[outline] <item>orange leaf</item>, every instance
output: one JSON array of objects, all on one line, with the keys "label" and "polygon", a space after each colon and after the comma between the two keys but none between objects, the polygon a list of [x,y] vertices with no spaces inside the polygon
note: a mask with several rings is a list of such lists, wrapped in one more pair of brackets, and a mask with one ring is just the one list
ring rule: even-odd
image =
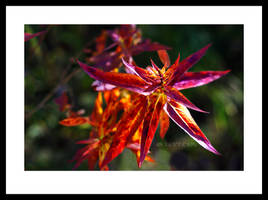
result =
[{"label": "orange leaf", "polygon": [[102,92],[98,92],[97,98],[96,98],[94,107],[91,115],[89,119],[89,123],[94,126],[96,126],[101,122],[102,118],[103,110],[102,106],[103,102],[102,97]]},{"label": "orange leaf", "polygon": [[107,106],[108,105],[110,101],[114,101],[113,102],[117,100],[120,95],[120,91],[119,88],[114,88],[116,89],[108,90],[104,91],[104,98],[106,102]]},{"label": "orange leaf", "polygon": [[88,118],[84,117],[77,117],[73,118],[67,118],[59,122],[61,125],[68,126],[76,126],[84,124],[88,122]]},{"label": "orange leaf", "polygon": [[145,158],[148,152],[152,142],[153,138],[155,134],[156,128],[157,130],[160,114],[160,113],[165,103],[162,96],[155,97],[158,99],[153,99],[153,97],[149,96],[149,97],[151,101],[149,106],[148,107],[147,112],[144,119],[143,126],[142,134],[141,139],[141,154],[140,158],[139,167],[141,167],[141,165]]},{"label": "orange leaf", "polygon": [[118,127],[113,139],[111,146],[108,151],[104,160],[102,163],[101,167],[108,164],[108,163],[121,153],[127,144],[128,141],[136,131],[138,128],[143,119],[143,115],[144,116],[147,103],[147,98],[143,96],[139,96],[139,101],[135,104],[133,106],[126,114],[124,114],[117,126]]},{"label": "orange leaf", "polygon": [[[140,150],[135,150],[131,149],[132,152],[136,155],[136,159],[139,166],[140,158]],[[154,163],[155,161],[153,158],[148,155],[147,154],[144,160],[146,160],[146,161]]]},{"label": "orange leaf", "polygon": [[165,79],[165,81],[169,82],[171,77],[177,68],[178,67],[180,58],[180,54],[178,54],[177,60],[175,62],[172,66],[168,68],[168,69],[164,75]]},{"label": "orange leaf", "polygon": [[157,52],[159,57],[161,61],[164,65],[164,67],[165,69],[170,66],[170,61],[169,56],[166,50],[158,50]]},{"label": "orange leaf", "polygon": [[169,126],[169,116],[165,113],[166,112],[162,109],[160,113],[160,137],[163,139],[168,130]]}]

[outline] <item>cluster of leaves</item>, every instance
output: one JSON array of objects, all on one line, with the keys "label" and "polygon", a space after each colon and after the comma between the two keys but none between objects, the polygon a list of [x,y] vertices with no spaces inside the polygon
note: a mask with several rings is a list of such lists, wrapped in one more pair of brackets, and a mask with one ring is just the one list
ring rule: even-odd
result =
[{"label": "cluster of leaves", "polygon": [[[170,48],[155,42],[152,42],[148,39],[143,39],[140,30],[134,25],[123,25],[114,30],[103,30],[100,36],[96,38],[95,42],[96,46],[94,52],[90,49],[84,49],[90,55],[86,59],[87,64],[77,60],[78,65],[92,78],[95,79],[92,86],[98,93],[93,111],[90,116],[83,116],[83,111],[74,112],[71,105],[69,104],[67,94],[65,93],[54,101],[60,106],[60,110],[66,113],[66,119],[61,120],[60,124],[66,126],[78,126],[86,123],[90,124],[92,128],[87,139],[76,143],[86,145],[78,151],[73,159],[76,168],[85,160],[87,160],[89,169],[95,169],[97,161],[101,170],[108,170],[108,164],[122,152],[125,148],[129,148],[136,156],[138,165],[140,168],[144,160],[155,162],[148,154],[158,125],[160,124],[160,135],[163,139],[169,127],[170,118],[204,148],[216,154],[220,154],[211,144],[194,120],[187,108],[201,112],[205,112],[189,101],[180,91],[186,89],[207,84],[221,77],[230,71],[213,71],[189,72],[187,71],[204,56],[210,44],[181,61],[180,60],[180,54],[175,62],[172,66],[167,52]],[[161,69],[151,60],[151,66],[143,67],[138,67],[132,57],[145,51],[157,51],[159,57],[163,66]],[[112,39],[113,43],[107,46],[107,39]],[[123,70],[121,66],[125,66],[125,73],[118,72]],[[41,33],[30,35],[31,38],[37,36]]]}]

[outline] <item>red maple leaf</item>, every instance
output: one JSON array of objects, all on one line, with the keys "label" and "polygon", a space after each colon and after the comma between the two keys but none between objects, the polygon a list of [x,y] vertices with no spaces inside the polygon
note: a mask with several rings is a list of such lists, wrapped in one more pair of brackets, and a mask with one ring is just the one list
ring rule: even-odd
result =
[{"label": "red maple leaf", "polygon": [[[110,72],[106,72],[87,65],[79,61],[77,62],[83,70],[91,77],[97,80],[133,91],[140,94],[130,110],[121,120],[119,130],[116,134],[102,164],[106,165],[124,149],[127,144],[128,138],[131,138],[141,124],[143,124],[142,127],[139,168],[146,157],[150,147],[159,122],[160,121],[160,128],[161,138],[165,135],[166,130],[165,126],[169,123],[167,119],[167,115],[179,126],[204,148],[216,154],[219,154],[197,125],[191,116],[188,108],[201,112],[205,112],[189,101],[179,90],[200,86],[216,80],[229,72],[231,70],[221,71],[186,72],[203,57],[207,50],[211,45],[209,44],[200,50],[184,59],[180,62],[178,57],[174,64],[170,66],[169,56],[165,50],[157,51],[163,66],[161,70],[151,59],[151,65],[145,69],[129,63],[122,59],[123,62],[127,69],[134,74]],[[163,110],[167,113],[163,114]]]}]

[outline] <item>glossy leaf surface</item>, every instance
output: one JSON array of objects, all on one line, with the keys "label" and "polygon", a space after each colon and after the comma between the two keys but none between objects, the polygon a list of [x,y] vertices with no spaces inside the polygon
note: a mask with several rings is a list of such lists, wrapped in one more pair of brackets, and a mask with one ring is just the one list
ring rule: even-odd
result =
[{"label": "glossy leaf surface", "polygon": [[[140,168],[148,153],[157,127],[160,121],[160,137],[164,138],[169,126],[169,117],[195,140],[206,149],[216,154],[219,154],[209,141],[195,122],[187,109],[188,108],[201,112],[207,113],[196,106],[187,99],[178,89],[185,89],[200,86],[211,82],[221,77],[229,72],[229,70],[223,71],[186,72],[203,57],[210,45],[210,44],[200,50],[184,59],[180,63],[180,53],[174,64],[170,66],[170,60],[166,50],[158,50],[158,54],[163,66],[161,70],[151,59],[151,65],[145,69],[137,66],[130,57],[126,57],[127,61],[123,57],[122,61],[129,73],[105,72],[87,65],[78,61],[79,65],[93,78],[100,81],[135,92],[143,95],[138,95],[131,104],[131,108],[124,114],[119,123],[116,124],[114,137],[110,147],[107,152],[101,166],[102,168],[121,153],[126,146],[133,150],[136,153],[138,164]],[[137,130],[140,131],[140,140],[133,141],[132,136]],[[140,144],[140,149],[136,148],[137,144]]]},{"label": "glossy leaf surface", "polygon": [[163,107],[164,103],[164,102],[161,96],[159,97],[149,97],[150,99],[150,103],[148,106],[147,112],[144,119],[142,132],[141,141],[141,151],[140,156],[139,167],[141,167],[141,165],[145,158],[148,152],[155,134],[155,132],[158,126],[159,121],[160,113]]},{"label": "glossy leaf surface", "polygon": [[142,92],[147,85],[146,82],[137,76],[132,74],[121,73],[113,72],[103,72],[103,71],[96,68],[91,67],[79,61],[78,62],[80,66],[88,75],[97,80],[103,81],[103,82],[107,83],[120,87],[128,89],[132,91],[138,92]]},{"label": "glossy leaf surface", "polygon": [[227,71],[212,71],[194,72],[186,72],[180,80],[180,81],[175,83],[172,87],[177,88],[175,89],[181,90],[196,87],[204,85],[216,80],[230,72],[230,70],[225,70]]},{"label": "glossy leaf surface", "polygon": [[174,102],[170,102],[172,103],[166,103],[164,107],[164,108],[166,112],[172,120],[186,132],[190,136],[202,146],[206,149],[218,155],[220,155],[215,148],[214,148],[206,137],[201,130],[197,125],[191,116],[187,108],[178,103]]},{"label": "glossy leaf surface", "polygon": [[207,50],[211,45],[211,43],[200,50],[189,56],[180,62],[175,69],[174,72],[171,77],[169,83],[170,81],[170,85],[172,85],[180,80],[180,79],[187,70],[188,70],[202,58],[205,54]]},{"label": "glossy leaf surface", "polygon": [[140,98],[136,105],[134,104],[132,108],[125,114],[124,115],[120,121],[120,122],[117,127],[117,130],[115,134],[110,148],[107,153],[105,158],[102,164],[106,165],[117,156],[121,153],[126,146],[129,140],[136,131],[140,125],[143,119],[145,113],[147,102],[147,98],[145,97],[140,97]]}]

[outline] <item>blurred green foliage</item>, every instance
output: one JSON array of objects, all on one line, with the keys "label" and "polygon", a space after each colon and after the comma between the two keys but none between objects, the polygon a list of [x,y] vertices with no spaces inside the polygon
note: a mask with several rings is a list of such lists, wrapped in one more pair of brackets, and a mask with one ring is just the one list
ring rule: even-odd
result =
[{"label": "blurred green foliage", "polygon": [[[201,113],[190,110],[192,116],[216,149],[221,152],[222,156],[215,155],[207,151],[188,136],[185,132],[172,122],[164,140],[161,139],[157,130],[151,149],[151,155],[157,163],[149,163],[145,161],[141,169],[137,167],[135,155],[127,149],[109,164],[110,170],[243,170],[243,25],[137,25],[141,30],[144,38],[148,38],[155,42],[169,46],[173,49],[168,51],[172,64],[180,53],[182,59],[210,43],[214,44],[209,49],[206,54],[190,71],[221,70],[232,69],[229,74],[216,81],[204,86],[182,91],[194,104],[211,113],[207,114]],[[84,109],[87,116],[91,113],[97,93],[91,87],[92,80],[86,73],[79,71],[65,84],[58,89],[55,95],[36,112],[25,120],[25,170],[71,170],[75,164],[69,162],[81,145],[75,144],[78,140],[87,139],[91,126],[63,127],[58,122],[66,117],[59,110],[53,99],[66,89],[75,110]],[[25,25],[25,32],[33,33],[47,29],[48,33],[40,37],[34,38],[25,43],[25,115],[30,112],[58,85],[64,71],[70,73],[80,67],[76,63],[71,64],[71,59],[79,57],[82,62],[86,55],[82,50],[87,43],[94,41],[95,37],[99,35],[103,29],[113,29],[118,25]],[[156,52],[146,52],[133,57],[137,64],[141,66],[146,66],[150,64],[150,57],[160,66],[160,62]],[[87,162],[80,166],[77,170],[87,170]]]}]

